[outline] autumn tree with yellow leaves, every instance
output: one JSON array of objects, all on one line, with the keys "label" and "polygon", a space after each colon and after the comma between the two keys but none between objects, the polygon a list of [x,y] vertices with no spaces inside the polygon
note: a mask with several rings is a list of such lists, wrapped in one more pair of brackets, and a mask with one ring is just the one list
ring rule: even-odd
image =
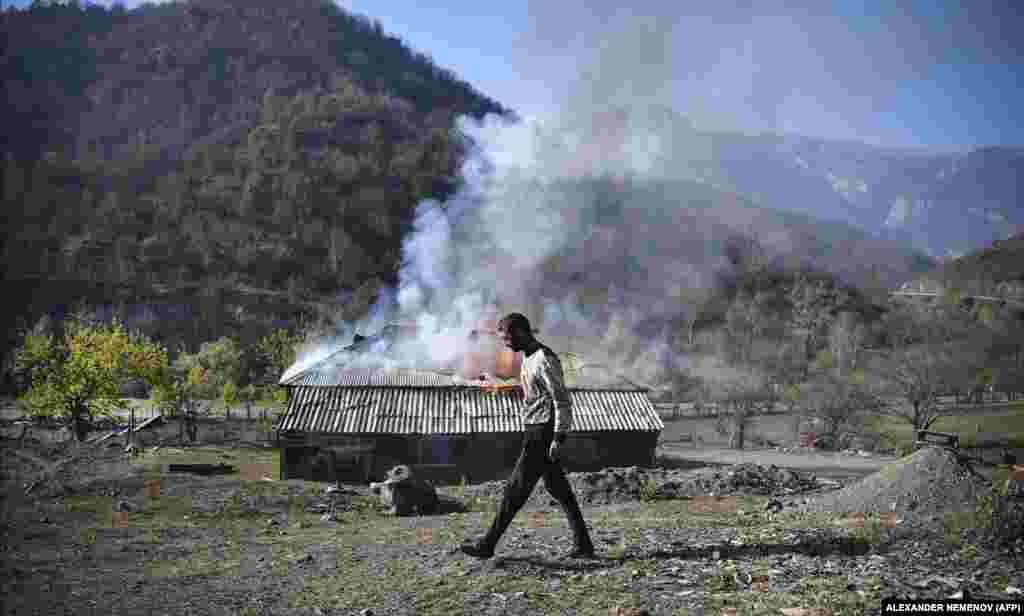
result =
[{"label": "autumn tree with yellow leaves", "polygon": [[158,384],[167,364],[166,350],[140,333],[126,330],[118,320],[104,324],[79,312],[64,322],[63,333],[29,332],[16,352],[15,368],[27,376],[30,386],[18,400],[18,405],[36,417],[54,417],[69,427],[78,441],[84,440],[94,419],[111,415],[113,410],[126,404],[120,397],[120,384],[127,378],[140,378],[152,387]]}]

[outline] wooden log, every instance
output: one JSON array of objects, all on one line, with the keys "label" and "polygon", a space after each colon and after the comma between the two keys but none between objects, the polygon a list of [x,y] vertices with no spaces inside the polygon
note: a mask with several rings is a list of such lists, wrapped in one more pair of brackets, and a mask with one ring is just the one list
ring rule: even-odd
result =
[{"label": "wooden log", "polygon": [[184,472],[203,475],[228,474],[234,472],[234,466],[223,464],[205,464],[191,463],[189,464],[172,464],[168,465],[168,472]]}]

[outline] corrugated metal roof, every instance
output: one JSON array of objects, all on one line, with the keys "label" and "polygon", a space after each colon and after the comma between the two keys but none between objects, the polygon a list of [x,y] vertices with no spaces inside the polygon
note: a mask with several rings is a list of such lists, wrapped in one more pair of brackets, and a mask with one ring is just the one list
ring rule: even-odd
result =
[{"label": "corrugated metal roof", "polygon": [[[372,434],[459,434],[516,432],[522,429],[520,414],[522,395],[518,390],[490,391],[473,387],[407,387],[371,386],[327,387],[294,387],[287,411],[278,428],[280,432],[291,431],[323,433]],[[664,425],[644,391],[594,391],[571,389],[570,393],[574,408],[574,431],[655,431],[663,429]]]},{"label": "corrugated metal roof", "polygon": [[283,384],[290,386],[339,387],[445,387],[454,385],[451,376],[439,373],[426,371],[406,370],[368,369],[351,368],[320,372],[312,370],[301,373]]}]

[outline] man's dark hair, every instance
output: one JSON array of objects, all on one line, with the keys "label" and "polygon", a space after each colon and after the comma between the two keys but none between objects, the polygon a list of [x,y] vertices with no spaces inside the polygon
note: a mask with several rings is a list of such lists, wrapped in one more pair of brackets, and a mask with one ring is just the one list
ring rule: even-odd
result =
[{"label": "man's dark hair", "polygon": [[523,328],[527,333],[532,333],[531,325],[527,317],[519,313],[510,313],[499,320],[497,327],[499,330],[510,331],[514,328]]}]

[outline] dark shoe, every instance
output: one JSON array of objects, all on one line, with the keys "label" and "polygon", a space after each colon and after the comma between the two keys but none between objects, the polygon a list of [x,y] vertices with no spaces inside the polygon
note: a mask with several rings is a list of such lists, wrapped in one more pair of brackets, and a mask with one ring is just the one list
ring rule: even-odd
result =
[{"label": "dark shoe", "polygon": [[592,558],[596,555],[593,546],[582,547],[578,547],[574,548],[573,551],[563,555],[563,558],[571,558],[575,559],[586,558]]},{"label": "dark shoe", "polygon": [[480,542],[467,542],[460,544],[460,551],[466,554],[474,557],[484,559],[494,557],[494,549]]}]

